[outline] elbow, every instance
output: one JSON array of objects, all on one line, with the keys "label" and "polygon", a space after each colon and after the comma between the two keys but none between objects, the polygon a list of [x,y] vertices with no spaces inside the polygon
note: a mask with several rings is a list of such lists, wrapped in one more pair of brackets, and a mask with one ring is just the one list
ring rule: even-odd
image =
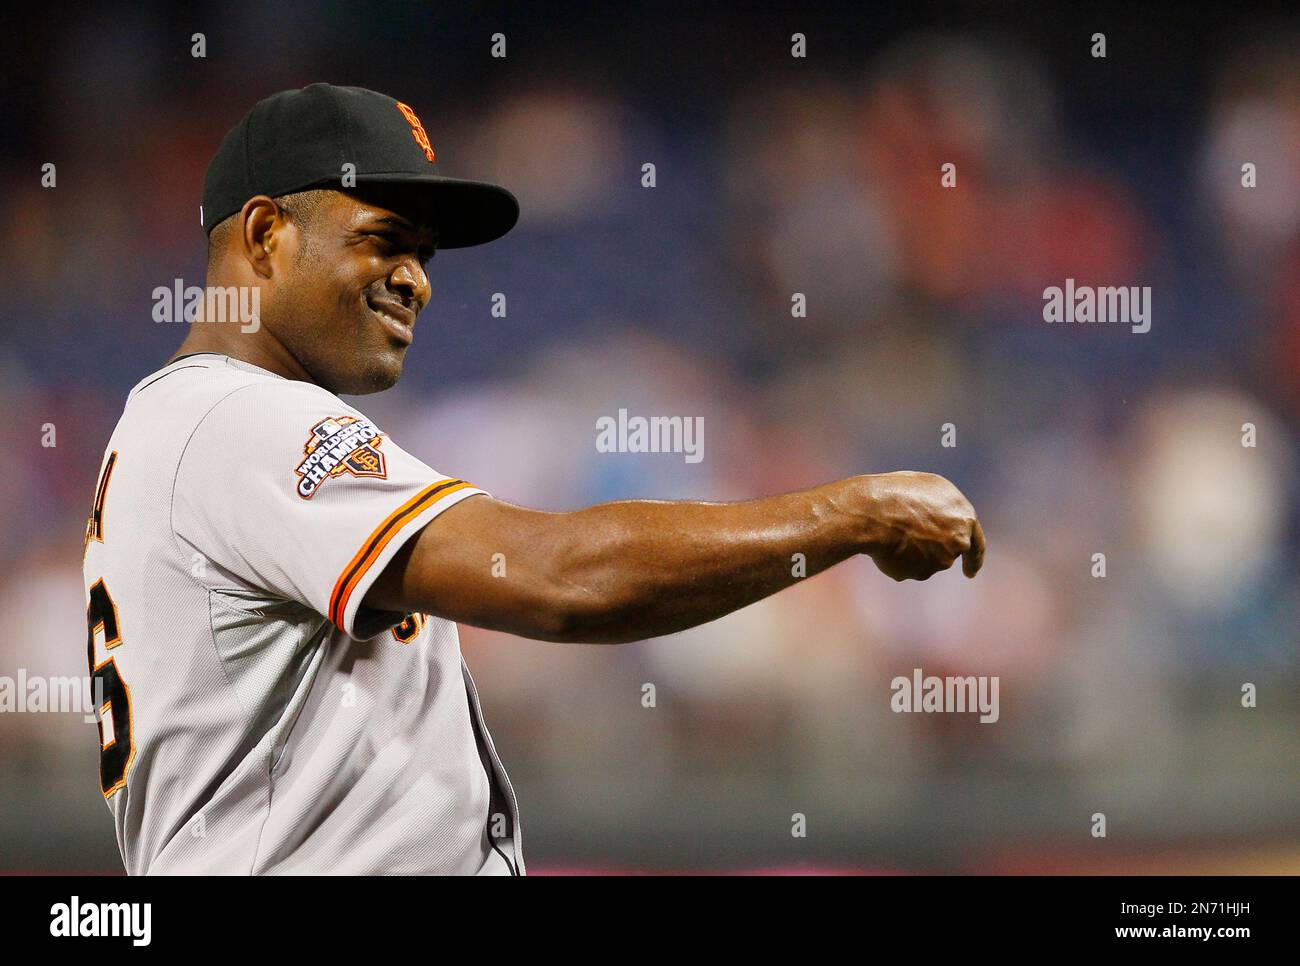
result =
[{"label": "elbow", "polygon": [[542,631],[544,640],[563,643],[606,644],[620,644],[640,640],[642,636],[634,632],[626,621],[620,620],[616,615],[618,610],[599,601],[582,600],[554,606],[546,617]]},{"label": "elbow", "polygon": [[531,569],[531,589],[528,595],[532,600],[537,633],[528,635],[545,640],[566,643],[606,644],[630,643],[652,635],[646,625],[656,596],[653,584],[646,576],[646,568],[638,566],[620,546],[600,542],[569,540],[549,547],[541,557],[545,564]]},{"label": "elbow", "polygon": [[558,642],[596,644],[621,644],[642,640],[647,636],[638,615],[644,614],[645,610],[631,594],[608,589],[589,589],[571,584],[554,592],[546,617],[546,639]]},{"label": "elbow", "polygon": [[531,573],[529,579],[512,581],[509,587],[486,586],[466,600],[463,607],[436,612],[448,619],[473,626],[506,633],[532,640],[561,643],[617,643],[635,638],[612,639],[605,629],[612,625],[613,610],[600,595],[584,592]]}]

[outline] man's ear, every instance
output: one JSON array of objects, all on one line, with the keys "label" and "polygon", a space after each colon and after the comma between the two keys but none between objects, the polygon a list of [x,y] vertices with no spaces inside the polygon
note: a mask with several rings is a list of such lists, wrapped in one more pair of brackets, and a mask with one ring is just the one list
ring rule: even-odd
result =
[{"label": "man's ear", "polygon": [[244,205],[239,216],[242,229],[240,237],[240,249],[243,256],[257,275],[268,279],[272,273],[271,264],[272,256],[278,247],[284,243],[286,234],[289,230],[289,219],[269,196],[259,195],[249,199]]}]

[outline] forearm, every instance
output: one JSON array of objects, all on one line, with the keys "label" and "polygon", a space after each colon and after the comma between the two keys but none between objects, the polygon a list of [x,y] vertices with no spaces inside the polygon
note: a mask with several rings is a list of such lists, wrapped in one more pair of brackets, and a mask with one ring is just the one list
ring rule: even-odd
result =
[{"label": "forearm", "polygon": [[563,515],[528,552],[551,562],[552,576],[562,587],[561,597],[569,602],[567,625],[560,639],[593,642],[622,642],[671,633],[708,622],[770,595],[865,549],[866,529],[861,513],[850,510],[852,481],[842,481],[799,492],[737,503],[627,501],[599,505]]}]

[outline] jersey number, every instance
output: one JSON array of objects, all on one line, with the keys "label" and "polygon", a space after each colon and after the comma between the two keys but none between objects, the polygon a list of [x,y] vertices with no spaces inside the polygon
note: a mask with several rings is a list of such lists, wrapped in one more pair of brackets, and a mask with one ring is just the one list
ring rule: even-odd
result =
[{"label": "jersey number", "polygon": [[[99,665],[95,664],[95,637],[102,630],[106,649],[110,651],[122,643],[116,606],[104,582],[101,578],[90,588],[87,612],[88,638],[88,664],[90,672],[92,693],[98,702],[97,713],[101,749],[100,762],[101,791],[107,797],[124,787],[128,768],[134,755],[133,734],[129,690],[120,674],[114,658],[110,657]],[[109,480],[117,455],[115,451],[108,459],[97,488],[95,503],[87,529],[87,545],[93,540],[103,541],[103,513]],[[105,718],[112,734],[106,733]]]},{"label": "jersey number", "polygon": [[[116,607],[102,579],[91,587],[87,612],[88,634],[88,663],[90,668],[92,693],[100,703],[97,712],[101,748],[100,765],[101,790],[107,798],[125,785],[126,773],[134,753],[129,689],[122,678],[113,657],[95,665],[95,638],[98,631],[103,631],[106,650],[110,650],[121,644],[121,640]],[[106,733],[105,718],[111,728],[111,735]]]}]

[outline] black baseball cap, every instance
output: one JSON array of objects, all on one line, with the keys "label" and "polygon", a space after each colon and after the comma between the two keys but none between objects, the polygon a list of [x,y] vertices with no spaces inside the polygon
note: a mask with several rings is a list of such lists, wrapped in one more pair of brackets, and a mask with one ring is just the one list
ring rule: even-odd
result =
[{"label": "black baseball cap", "polygon": [[370,89],[315,83],[300,89],[283,91],[261,100],[225,135],[205,174],[201,220],[205,232],[240,210],[248,199],[261,193],[273,197],[315,188],[343,190],[344,164],[354,164],[356,185],[379,183],[405,185],[435,225],[438,249],[469,247],[497,239],[514,227],[519,215],[518,201],[505,187],[438,175],[435,151],[420,120],[408,105]]}]

